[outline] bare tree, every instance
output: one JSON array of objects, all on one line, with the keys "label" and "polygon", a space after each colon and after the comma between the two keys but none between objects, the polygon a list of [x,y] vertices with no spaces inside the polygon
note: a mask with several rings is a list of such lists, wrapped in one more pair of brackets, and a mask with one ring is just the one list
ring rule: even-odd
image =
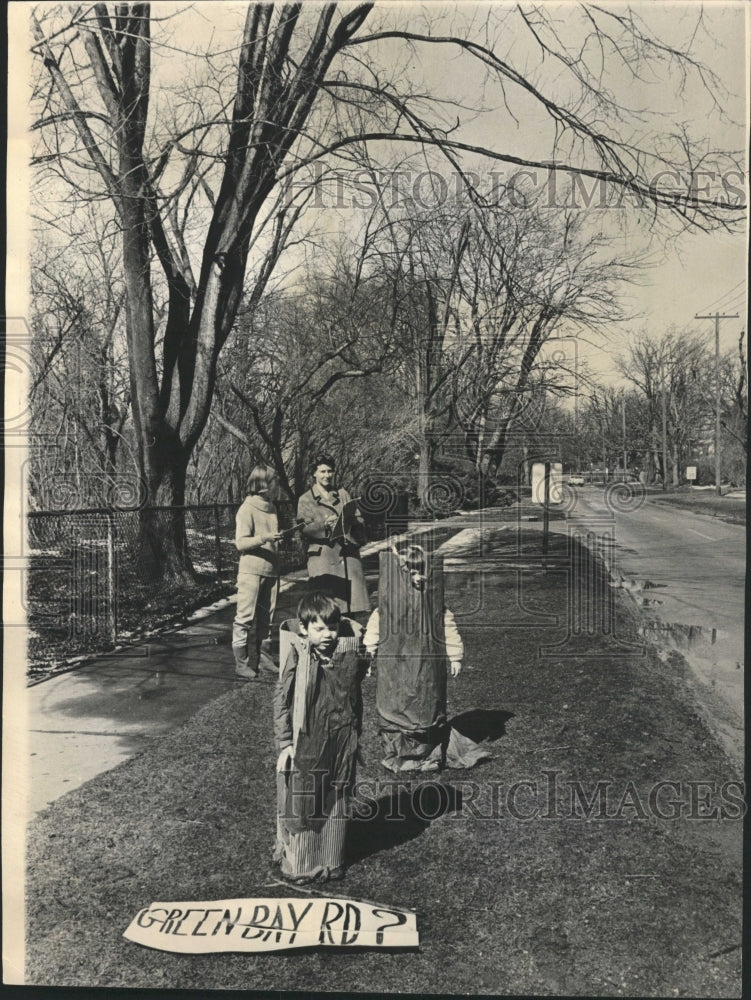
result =
[{"label": "bare tree", "polygon": [[572,394],[581,388],[585,375],[578,365],[576,351],[552,350],[551,340],[561,332],[571,340],[582,330],[592,337],[619,317],[617,287],[632,277],[638,261],[621,261],[608,250],[606,238],[577,213],[545,213],[531,200],[493,207],[476,207],[469,200],[388,219],[381,228],[391,254],[384,253],[384,262],[399,278],[392,284],[401,291],[398,319],[402,382],[416,414],[415,442],[419,450],[419,475],[426,483],[434,470],[439,450],[460,436],[465,457],[480,476],[493,478],[500,468],[510,433],[523,429],[528,436],[554,396]]},{"label": "bare tree", "polygon": [[[746,448],[748,440],[748,399],[747,376],[747,362],[745,348],[745,330],[741,330],[738,339],[737,354],[730,366],[730,396],[731,400],[729,425],[734,424],[736,429],[732,431],[737,437],[740,444]],[[730,425],[727,430],[731,430]]]},{"label": "bare tree", "polygon": [[388,248],[383,254],[384,264],[391,274],[390,284],[394,290],[396,307],[395,326],[399,330],[400,383],[414,415],[412,431],[418,454],[418,478],[423,491],[435,469],[436,458],[441,442],[450,430],[447,421],[451,408],[450,383],[467,359],[452,349],[458,318],[455,301],[461,263],[467,248],[469,221],[441,209],[435,212],[408,213],[398,220],[387,219],[382,231],[388,242]]},{"label": "bare tree", "polygon": [[[475,213],[473,233],[461,272],[461,302],[468,316],[466,333],[457,344],[470,348],[465,365],[459,369],[453,410],[465,436],[468,455],[482,474],[494,476],[500,468],[509,436],[516,428],[532,426],[543,418],[542,406],[557,397],[572,395],[581,389],[586,377],[577,360],[576,337],[581,333],[589,338],[602,336],[606,325],[620,320],[619,289],[636,275],[639,261],[620,259],[609,250],[606,238],[577,213],[565,212],[552,217],[532,202],[513,211]],[[555,348],[556,337],[566,346]]]},{"label": "bare tree", "polygon": [[[268,221],[263,213],[278,187],[318,160],[379,143],[435,147],[460,174],[462,154],[486,156],[506,165],[535,167],[567,172],[626,191],[644,206],[666,210],[686,224],[707,227],[730,224],[743,210],[722,195],[705,195],[702,170],[738,167],[734,156],[701,150],[681,130],[672,135],[664,120],[658,133],[640,119],[614,98],[603,76],[603,63],[621,60],[635,77],[660,69],[698,75],[714,97],[718,80],[690,55],[650,36],[647,26],[633,13],[585,6],[578,15],[577,32],[562,31],[548,7],[515,8],[513,15],[491,13],[479,28],[459,14],[447,34],[416,30],[418,18],[406,25],[398,5],[376,14],[372,2],[352,7],[250,4],[234,58],[234,87],[225,85],[226,57],[205,52],[205,79],[197,86],[157,87],[153,65],[171,27],[171,48],[183,49],[178,20],[152,16],[149,3],[96,3],[69,9],[41,5],[31,18],[41,76],[37,84],[39,151],[36,161],[70,185],[75,197],[107,200],[114,208],[120,232],[132,411],[139,463],[150,503],[183,504],[188,459],[209,417],[219,355],[234,325],[253,248],[253,295],[258,299],[296,223],[300,204],[291,198]],[[454,98],[435,98],[409,86],[405,61],[395,63],[393,45],[404,45],[404,52],[454,50],[483,70],[513,117],[512,91],[541,110],[551,122],[551,147],[537,160],[516,155],[499,143],[482,147],[464,139],[446,114],[464,113]],[[553,61],[567,78],[570,101],[561,103],[550,94],[563,92],[555,73],[549,90],[514,62],[517,50],[525,60]],[[152,538],[155,568],[179,569],[187,561],[178,521],[171,539]],[[158,337],[155,281],[165,283],[168,305],[162,337]],[[162,276],[151,275],[156,260]]]},{"label": "bare tree", "polygon": [[316,273],[307,272],[295,293],[272,293],[240,315],[227,352],[220,362],[217,420],[229,432],[275,467],[286,495],[296,499],[305,488],[308,462],[312,452],[327,448],[331,443],[331,432],[323,411],[333,393],[345,382],[356,383],[363,394],[373,390],[368,380],[384,371],[393,358],[395,311],[389,300],[391,289],[385,277],[377,271],[364,272],[362,265],[368,245],[367,238],[359,249],[349,240],[339,245],[331,265],[321,247],[316,255]]},{"label": "bare tree", "polygon": [[90,506],[138,503],[138,467],[133,458],[127,425],[130,410],[124,338],[123,293],[109,248],[101,242],[83,259],[71,253],[71,243],[66,240],[58,247],[39,241],[35,249],[32,272],[32,317],[34,374],[30,388],[30,403],[35,436],[31,453],[31,488],[40,506]]},{"label": "bare tree", "polygon": [[[705,342],[693,331],[670,329],[661,336],[642,332],[633,339],[625,356],[618,360],[618,367],[622,375],[639,390],[646,405],[652,461],[655,469],[664,477],[669,477],[673,485],[678,485],[682,466],[710,433],[714,406],[712,396],[713,361]],[[668,458],[668,468],[665,467],[665,452]]]}]

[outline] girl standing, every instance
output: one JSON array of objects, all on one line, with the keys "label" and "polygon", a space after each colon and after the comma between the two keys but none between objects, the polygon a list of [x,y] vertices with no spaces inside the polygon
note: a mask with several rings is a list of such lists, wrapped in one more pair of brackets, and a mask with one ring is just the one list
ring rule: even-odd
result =
[{"label": "girl standing", "polygon": [[278,584],[277,544],[280,539],[276,504],[277,478],[273,468],[258,464],[251,472],[247,496],[236,515],[236,547],[240,553],[237,586],[238,591],[236,615],[233,624],[232,643],[236,675],[247,680],[257,679],[261,664],[270,670],[276,670],[269,655],[271,622],[274,614]]}]

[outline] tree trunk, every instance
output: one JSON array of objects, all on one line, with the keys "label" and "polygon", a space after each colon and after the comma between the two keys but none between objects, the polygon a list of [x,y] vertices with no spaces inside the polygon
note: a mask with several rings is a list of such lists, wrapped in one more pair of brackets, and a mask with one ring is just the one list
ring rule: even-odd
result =
[{"label": "tree trunk", "polygon": [[430,495],[435,475],[435,455],[436,447],[433,435],[432,422],[428,420],[423,426],[419,446],[418,481],[418,488],[420,496],[420,506],[426,510],[432,513],[430,505]]},{"label": "tree trunk", "polygon": [[652,455],[652,458],[655,471],[655,478],[662,476],[662,462],[661,455],[659,449],[655,449]]},{"label": "tree trunk", "polygon": [[510,423],[510,419],[504,419],[499,422],[488,443],[481,460],[481,470],[483,474],[497,477],[505,454]]},{"label": "tree trunk", "polygon": [[435,469],[435,419],[433,410],[436,358],[441,356],[438,349],[441,342],[436,333],[436,304],[429,282],[426,289],[429,323],[429,336],[420,351],[416,368],[416,393],[420,416],[418,476],[418,491],[420,495],[420,506],[431,514],[430,495]]},{"label": "tree trunk", "polygon": [[523,460],[522,465],[523,475],[522,484],[526,486],[530,485],[531,480],[530,469],[531,464],[529,460],[529,448],[528,444],[525,440],[522,444],[522,448]]},{"label": "tree trunk", "polygon": [[307,468],[309,448],[309,444],[306,432],[301,426],[297,428],[295,435],[292,483],[296,498],[298,498],[305,492],[307,484]]},{"label": "tree trunk", "polygon": [[172,582],[190,583],[195,581],[197,575],[192,563],[187,538],[184,507],[187,472],[189,455],[179,446],[163,448],[164,461],[158,475],[146,481],[149,503],[140,511],[138,550],[141,573],[149,580],[168,580]]}]

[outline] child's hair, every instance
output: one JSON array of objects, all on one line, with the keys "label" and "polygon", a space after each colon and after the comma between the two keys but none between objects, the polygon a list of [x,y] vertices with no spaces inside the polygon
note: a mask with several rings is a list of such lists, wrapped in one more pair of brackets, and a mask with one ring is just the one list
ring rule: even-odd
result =
[{"label": "child's hair", "polygon": [[330,594],[323,592],[313,592],[304,596],[297,607],[297,615],[303,626],[307,627],[311,621],[320,618],[326,625],[331,626],[339,622],[341,615],[341,610],[335,599]]},{"label": "child's hair", "polygon": [[250,474],[248,485],[248,491],[250,495],[256,495],[268,489],[271,482],[277,478],[277,474],[273,468],[267,465],[261,464],[257,464],[253,469]]},{"label": "child's hair", "polygon": [[314,475],[318,467],[322,465],[329,466],[334,472],[336,468],[334,459],[330,456],[323,454],[318,454],[313,456],[309,467],[311,476]]},{"label": "child's hair", "polygon": [[406,568],[415,573],[424,574],[426,567],[426,561],[424,549],[420,546],[414,545],[409,545],[400,555]]},{"label": "child's hair", "polygon": [[426,557],[424,549],[420,546],[416,545],[410,545],[400,549],[392,544],[392,550],[396,556],[401,567],[409,572],[412,579],[412,583],[421,590],[426,580]]}]

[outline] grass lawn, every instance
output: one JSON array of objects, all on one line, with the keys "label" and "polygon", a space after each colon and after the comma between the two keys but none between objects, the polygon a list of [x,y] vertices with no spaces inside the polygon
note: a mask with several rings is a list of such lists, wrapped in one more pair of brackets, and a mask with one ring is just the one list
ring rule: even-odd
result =
[{"label": "grass lawn", "polygon": [[[476,552],[446,575],[446,602],[456,614],[466,643],[465,671],[449,685],[449,714],[492,746],[493,758],[469,772],[445,771],[434,781],[395,786],[382,768],[375,707],[375,678],[365,679],[364,761],[357,776],[376,788],[384,807],[400,804],[402,820],[387,820],[385,807],[373,821],[350,824],[350,866],[344,880],[311,891],[416,908],[421,947],[410,952],[315,948],[277,953],[186,956],[151,950],[123,940],[122,933],[139,909],[154,901],[305,895],[303,890],[281,884],[271,862],[275,815],[270,683],[248,684],[212,702],[179,730],[156,742],[146,752],[58,800],[30,824],[27,890],[27,983],[39,985],[243,990],[605,996],[740,996],[742,829],[729,804],[725,820],[702,818],[701,798],[717,806],[719,786],[737,777],[685,691],[684,662],[676,655],[666,662],[638,646],[634,608],[618,603],[614,629],[608,615],[610,593],[588,559],[573,578],[558,535],[551,542],[551,571],[537,569],[537,547],[517,549],[514,531],[496,532],[478,560]],[[576,789],[594,800],[598,782],[604,782],[604,804],[586,819],[576,811]],[[671,781],[654,800],[665,818],[648,805],[659,781]],[[206,655],[226,655],[220,646]]]},{"label": "grass lawn", "polygon": [[690,491],[662,494],[650,494],[650,501],[667,504],[698,513],[716,516],[731,523],[746,524],[746,503],[745,499],[726,496],[718,497],[714,491]]}]

